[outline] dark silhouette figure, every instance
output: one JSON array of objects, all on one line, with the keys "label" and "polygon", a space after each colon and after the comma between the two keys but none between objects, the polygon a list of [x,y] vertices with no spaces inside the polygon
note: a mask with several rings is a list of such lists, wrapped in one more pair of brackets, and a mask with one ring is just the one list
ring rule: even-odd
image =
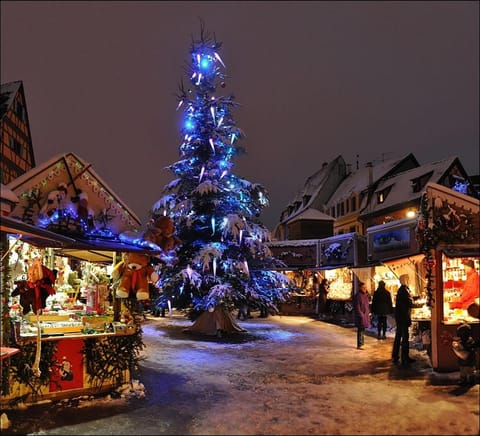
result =
[{"label": "dark silhouette figure", "polygon": [[415,360],[409,357],[409,328],[411,324],[411,310],[413,306],[413,301],[410,294],[408,286],[408,275],[404,275],[400,276],[400,281],[401,285],[398,290],[396,297],[395,312],[396,330],[392,353],[392,359],[393,363],[397,364],[400,358],[402,367],[408,366]]},{"label": "dark silhouette figure", "polygon": [[372,302],[372,313],[376,316],[377,320],[377,339],[386,339],[387,321],[387,316],[393,312],[393,307],[392,300],[390,292],[386,289],[384,281],[379,281],[378,286],[373,295]]}]

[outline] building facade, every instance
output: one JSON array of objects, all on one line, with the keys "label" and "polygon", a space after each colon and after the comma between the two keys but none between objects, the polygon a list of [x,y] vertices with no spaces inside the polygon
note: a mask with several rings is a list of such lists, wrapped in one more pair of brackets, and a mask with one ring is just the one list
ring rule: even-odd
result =
[{"label": "building facade", "polygon": [[32,141],[28,118],[25,94],[22,81],[16,81],[1,85],[0,100],[0,116],[1,152],[0,169],[1,183],[5,185],[31,169],[35,166],[35,161]]}]

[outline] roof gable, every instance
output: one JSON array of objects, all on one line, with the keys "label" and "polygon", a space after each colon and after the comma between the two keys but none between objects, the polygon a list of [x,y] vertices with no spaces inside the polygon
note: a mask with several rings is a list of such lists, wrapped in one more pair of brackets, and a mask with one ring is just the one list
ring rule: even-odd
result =
[{"label": "roof gable", "polygon": [[87,200],[89,212],[94,218],[96,228],[108,230],[117,235],[127,230],[137,230],[140,226],[140,221],[133,211],[128,208],[119,197],[97,174],[93,169],[91,165],[72,153],[65,153],[54,157],[17,178],[7,185],[20,199],[10,216],[18,218],[25,222],[37,225],[42,225],[47,201],[51,194],[57,192],[60,185],[64,184],[67,188],[67,199],[71,207],[77,208],[79,197]]},{"label": "roof gable", "polygon": [[[382,181],[378,185],[367,213],[371,213],[401,204],[413,201],[421,197],[425,185],[429,182],[438,183],[445,175],[450,168],[454,165],[457,158],[451,157],[438,161],[429,163],[398,174]],[[378,195],[383,192],[390,187],[391,187],[383,202],[379,203],[377,200]],[[414,191],[412,187],[412,183],[420,178],[423,185],[419,189]]]}]

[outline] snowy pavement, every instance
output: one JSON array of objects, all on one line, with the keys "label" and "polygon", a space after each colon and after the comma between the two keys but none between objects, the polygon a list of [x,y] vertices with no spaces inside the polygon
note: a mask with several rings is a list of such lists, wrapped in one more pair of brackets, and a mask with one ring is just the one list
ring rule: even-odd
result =
[{"label": "snowy pavement", "polygon": [[456,383],[459,373],[437,374],[432,371],[425,351],[412,350],[412,355],[416,360],[408,370],[399,368],[390,362],[392,337],[382,342],[367,334],[365,350],[356,350],[356,330],[300,316],[272,316],[265,319],[257,317],[238,323],[248,331],[223,338],[193,336],[182,331],[192,323],[176,313],[172,318],[149,318],[143,325],[145,349],[140,371],[133,377],[140,381],[132,391],[142,391],[140,395],[132,395],[119,398],[87,399],[70,404],[53,404],[21,411],[15,410],[7,411],[13,426],[5,434],[150,435],[297,435],[301,434],[376,435],[476,435],[479,431],[479,386],[459,387]]}]

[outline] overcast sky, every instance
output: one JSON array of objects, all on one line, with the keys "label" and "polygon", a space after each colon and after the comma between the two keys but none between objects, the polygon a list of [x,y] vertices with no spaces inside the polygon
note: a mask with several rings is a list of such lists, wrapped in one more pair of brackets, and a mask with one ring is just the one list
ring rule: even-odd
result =
[{"label": "overcast sky", "polygon": [[23,80],[37,165],[59,153],[72,152],[92,164],[98,174],[143,221],[147,221],[149,208],[160,198],[163,186],[174,178],[165,167],[179,159],[180,120],[175,93],[189,55],[191,36],[199,34],[199,17],[223,44],[221,52],[229,76],[225,92],[234,94],[241,107],[233,114],[237,124],[245,133],[247,154],[235,160],[234,173],[250,181],[263,184],[269,193],[270,205],[260,218],[272,231],[281,213],[310,175],[320,168],[322,163],[340,155],[355,167],[357,153],[360,165],[413,152],[421,164],[457,155],[469,174],[479,174],[479,2],[396,2],[274,2],[153,2],[42,2],[1,1],[1,83]]}]

